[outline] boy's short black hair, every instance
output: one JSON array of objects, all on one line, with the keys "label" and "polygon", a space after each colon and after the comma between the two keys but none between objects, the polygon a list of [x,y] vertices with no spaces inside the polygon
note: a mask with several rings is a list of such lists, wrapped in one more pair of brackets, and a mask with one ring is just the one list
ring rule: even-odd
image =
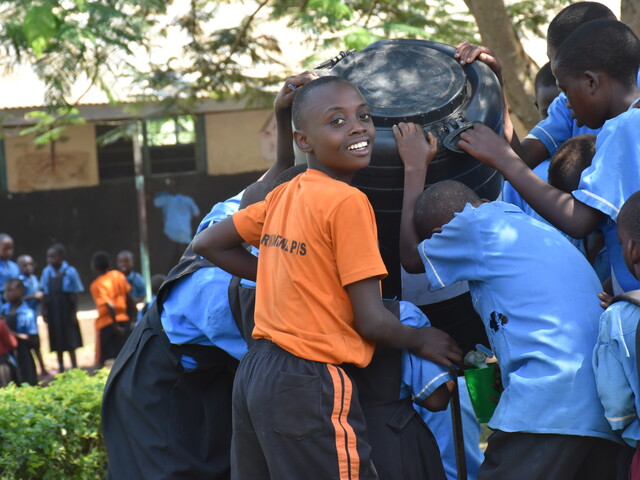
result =
[{"label": "boy's short black hair", "polygon": [[0,244],[4,243],[6,240],[13,241],[12,237],[9,234],[5,233],[0,233]]},{"label": "boy's short black hair", "polygon": [[566,7],[557,14],[549,24],[547,32],[547,44],[557,51],[561,45],[578,27],[587,22],[594,20],[605,19],[616,20],[615,14],[606,6],[597,2],[577,2]]},{"label": "boy's short black hair", "polygon": [[122,255],[125,256],[126,256],[133,262],[135,258],[134,254],[132,251],[128,250],[121,250],[117,255],[118,257]]},{"label": "boy's short black hair", "polygon": [[554,62],[556,73],[560,72],[573,78],[579,78],[587,70],[603,72],[615,80],[625,85],[636,85],[636,79],[640,63],[640,40],[630,28],[621,22],[614,20],[595,20],[584,24],[574,31],[563,43],[556,56]]},{"label": "boy's short black hair", "polygon": [[62,259],[66,258],[66,249],[63,244],[59,243],[55,243],[49,247],[49,250],[52,250],[59,254]]},{"label": "boy's short black hair", "polygon": [[5,289],[7,285],[15,288],[19,288],[23,293],[23,295],[25,291],[25,287],[24,284],[22,280],[18,278],[11,278],[5,282]]},{"label": "boy's short black hair", "polygon": [[255,203],[257,203],[265,199],[268,194],[274,189],[274,182],[264,181],[258,181],[251,184],[244,190],[239,206],[239,211]]},{"label": "boy's short black hair", "polygon": [[164,282],[166,278],[167,277],[163,274],[156,274],[151,277],[151,286],[152,294],[156,296],[160,288]]},{"label": "boy's short black hair", "polygon": [[596,135],[590,134],[585,134],[573,137],[564,142],[558,149],[551,159],[548,172],[548,183],[556,188],[565,192],[570,193],[578,188],[582,172],[591,165],[595,153]]},{"label": "boy's short black hair", "polygon": [[306,171],[308,167],[306,163],[298,164],[288,168],[278,175],[274,181],[274,188],[282,184],[291,180],[302,173]]},{"label": "boy's short black hair", "polygon": [[616,221],[619,226],[623,226],[629,233],[633,240],[640,243],[640,191],[637,191],[627,199],[620,210]]},{"label": "boy's short black hair", "polygon": [[552,71],[550,62],[548,62],[542,66],[536,75],[534,84],[535,86],[536,95],[541,88],[548,87],[557,87],[556,80],[554,76]]},{"label": "boy's short black hair", "polygon": [[329,76],[322,76],[298,88],[292,103],[292,117],[294,128],[301,129],[304,122],[305,112],[309,97],[311,96],[312,92],[318,88],[334,83],[343,83],[354,86],[345,79],[341,77],[328,75]]},{"label": "boy's short black hair", "polygon": [[92,265],[96,270],[101,272],[105,272],[109,269],[110,265],[110,258],[107,252],[103,251],[96,251],[92,256]]},{"label": "boy's short black hair", "polygon": [[420,241],[430,237],[434,228],[439,227],[447,223],[454,217],[454,213],[463,211],[467,203],[477,206],[481,201],[478,195],[471,189],[460,182],[452,180],[446,180],[434,184],[428,187],[419,197],[416,203],[414,214],[414,222]]}]

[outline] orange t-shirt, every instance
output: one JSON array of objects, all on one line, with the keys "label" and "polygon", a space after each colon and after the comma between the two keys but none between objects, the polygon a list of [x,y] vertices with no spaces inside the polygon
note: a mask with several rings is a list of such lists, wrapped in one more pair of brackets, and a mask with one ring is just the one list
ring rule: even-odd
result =
[{"label": "orange t-shirt", "polygon": [[124,274],[117,270],[111,270],[96,278],[90,285],[90,290],[98,311],[98,317],[96,320],[96,328],[101,329],[112,322],[112,318],[107,307],[107,303],[111,303],[114,307],[116,312],[116,321],[128,321],[126,301],[126,293],[130,291],[131,287],[128,283]]},{"label": "orange t-shirt", "polygon": [[305,173],[282,185],[269,194],[265,201],[250,206],[233,216],[234,225],[242,238],[260,249],[257,279],[254,338],[266,338],[298,357],[333,364],[350,363],[364,367],[370,362],[374,345],[359,335],[355,328],[351,303],[345,286],[372,277],[384,277],[387,273],[379,251],[375,216],[366,196],[357,189],[343,182],[335,180],[317,170],[310,169]]}]

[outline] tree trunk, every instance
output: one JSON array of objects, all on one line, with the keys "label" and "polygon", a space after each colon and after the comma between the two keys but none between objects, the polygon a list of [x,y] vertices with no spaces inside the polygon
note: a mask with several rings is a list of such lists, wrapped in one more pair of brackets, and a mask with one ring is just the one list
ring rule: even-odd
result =
[{"label": "tree trunk", "polygon": [[475,19],[484,45],[492,49],[499,58],[502,64],[504,81],[511,113],[517,117],[528,131],[539,121],[539,115],[534,105],[535,96],[534,79],[538,68],[534,61],[527,55],[515,32],[502,0],[464,0]]},{"label": "tree trunk", "polygon": [[636,35],[640,36],[640,5],[637,0],[621,0],[621,21],[630,27],[636,34]]}]

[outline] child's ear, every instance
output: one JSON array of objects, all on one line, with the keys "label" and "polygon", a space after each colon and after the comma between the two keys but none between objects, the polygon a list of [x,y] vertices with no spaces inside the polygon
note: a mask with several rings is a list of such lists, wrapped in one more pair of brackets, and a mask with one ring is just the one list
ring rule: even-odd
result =
[{"label": "child's ear", "polygon": [[640,246],[637,241],[629,238],[625,245],[623,245],[623,249],[625,249],[630,262],[635,266],[640,267]]},{"label": "child's ear", "polygon": [[588,70],[584,72],[584,78],[586,82],[589,93],[593,94],[600,86],[600,75],[596,72]]},{"label": "child's ear", "polygon": [[312,153],[313,149],[307,135],[302,131],[295,130],[293,133],[295,143],[302,153]]}]

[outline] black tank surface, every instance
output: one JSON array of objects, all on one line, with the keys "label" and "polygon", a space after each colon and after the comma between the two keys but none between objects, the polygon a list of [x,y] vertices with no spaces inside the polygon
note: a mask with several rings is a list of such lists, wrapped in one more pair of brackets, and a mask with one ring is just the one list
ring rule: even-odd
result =
[{"label": "black tank surface", "polygon": [[367,195],[376,213],[382,254],[389,273],[383,284],[383,293],[386,298],[401,297],[401,288],[398,238],[403,190],[403,167],[391,127],[400,122],[412,122],[421,125],[424,131],[433,133],[438,138],[438,153],[430,166],[427,178],[427,185],[451,178],[464,183],[484,198],[492,200],[499,196],[502,185],[501,174],[456,148],[459,134],[476,122],[484,123],[498,133],[502,133],[503,107],[500,85],[492,71],[480,61],[463,67],[453,57],[456,48],[440,43],[411,39],[379,40],[360,51],[342,58],[329,70],[330,74],[345,78],[358,87],[370,105],[377,133],[370,165],[356,174],[352,183]]}]

